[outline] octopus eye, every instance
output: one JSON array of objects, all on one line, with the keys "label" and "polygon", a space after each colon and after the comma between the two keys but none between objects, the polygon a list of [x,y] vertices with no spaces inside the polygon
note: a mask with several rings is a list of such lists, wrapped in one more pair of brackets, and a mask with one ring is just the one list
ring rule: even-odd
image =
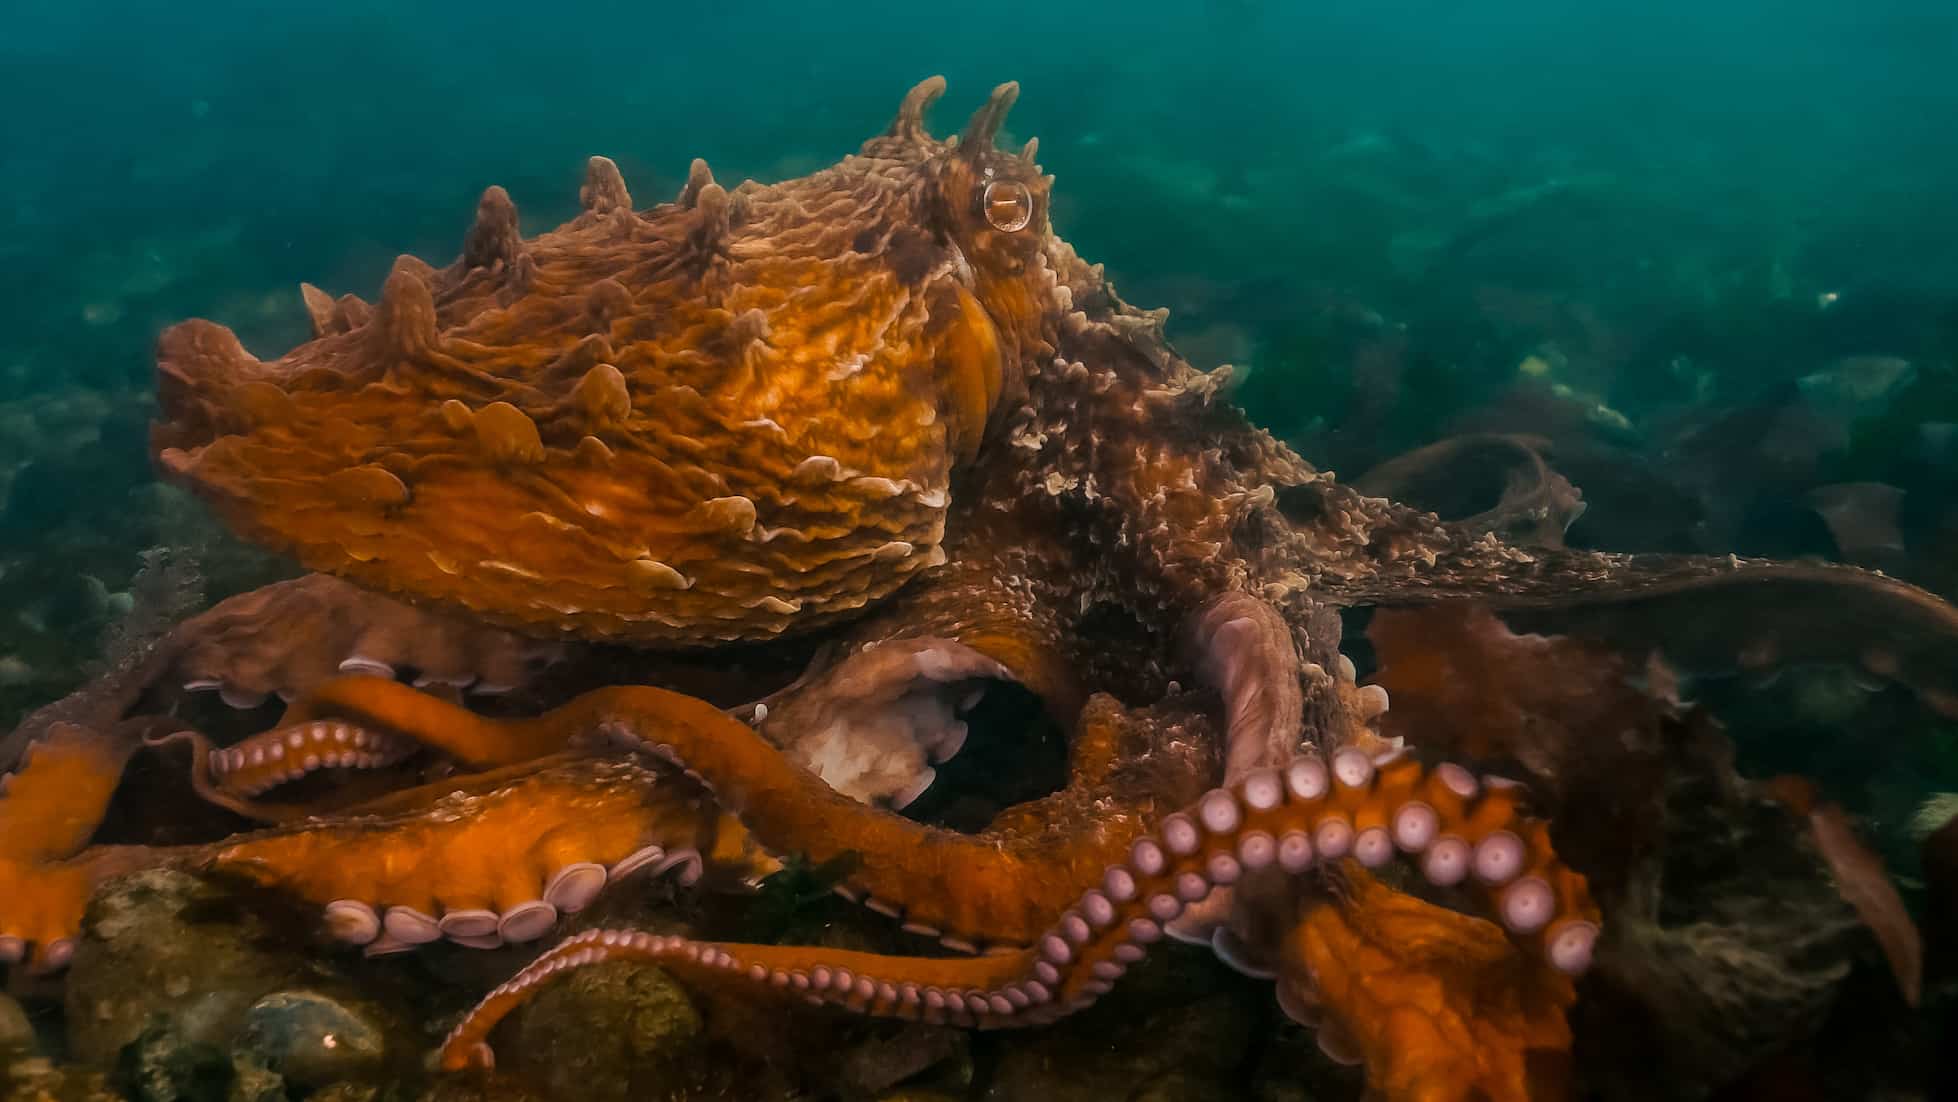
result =
[{"label": "octopus eye", "polygon": [[1033,218],[1034,204],[1032,193],[1024,184],[1009,180],[996,180],[986,185],[982,197],[984,213],[989,223],[997,230],[1009,233],[1024,229]]}]

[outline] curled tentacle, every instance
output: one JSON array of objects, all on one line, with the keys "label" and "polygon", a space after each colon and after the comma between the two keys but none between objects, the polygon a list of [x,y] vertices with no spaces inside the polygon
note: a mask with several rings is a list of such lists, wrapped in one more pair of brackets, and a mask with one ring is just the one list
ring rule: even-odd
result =
[{"label": "curled tentacle", "polygon": [[[1132,844],[1030,948],[989,957],[954,959],[900,957],[817,948],[728,944],[613,930],[589,930],[546,953],[489,995],[449,1036],[441,1052],[443,1067],[458,1068],[491,1059],[485,1042],[492,1027],[559,972],[610,959],[644,959],[670,966],[689,978],[730,980],[864,1013],[985,1027],[1044,1023],[1093,1003],[1163,934],[1163,924],[1247,872],[1275,867],[1296,876],[1347,857],[1377,866],[1403,850],[1435,883],[1466,883],[1497,916],[1511,939],[1563,975],[1587,968],[1598,917],[1581,876],[1559,864],[1540,825],[1520,819],[1512,787],[1479,785],[1450,768],[1426,772],[1408,758],[1377,765],[1355,751],[1343,751],[1329,765],[1316,758],[1299,758],[1282,770],[1257,771],[1232,787],[1215,789]],[[1369,839],[1389,838],[1383,849]]]},{"label": "curled tentacle", "polygon": [[194,730],[186,729],[151,736],[145,740],[146,745],[161,749],[180,745],[190,748],[190,779],[193,791],[203,800],[250,819],[269,823],[285,821],[302,816],[305,812],[297,807],[269,804],[251,800],[247,795],[228,790],[214,774],[215,762],[222,753],[207,737]]},{"label": "curled tentacle", "polygon": [[[337,766],[376,768],[402,760],[414,747],[374,733],[360,732],[362,746],[405,746],[405,752],[384,757],[380,751],[341,754],[328,752],[339,745],[329,724],[315,723],[263,732],[228,748],[219,748],[198,731],[183,729],[150,735],[144,745],[161,748],[181,745],[190,748],[190,778],[193,791],[204,801],[265,824],[290,822],[359,804],[375,792],[372,784],[337,787],[330,796],[301,803],[269,802],[256,797],[278,785],[299,779],[316,769]],[[319,733],[309,729],[315,727],[329,728]],[[301,745],[288,741],[303,737]]]},{"label": "curled tentacle", "polygon": [[[855,855],[862,865],[845,883],[851,894],[904,904],[909,923],[937,933],[991,933],[999,941],[1033,938],[1056,907],[1109,862],[1112,848],[1089,833],[1070,846],[1002,847],[992,840],[927,828],[837,794],[746,727],[702,701],[653,688],[601,689],[534,720],[489,720],[391,683],[379,683],[364,696],[375,713],[409,717],[471,740],[564,744],[584,732],[599,732],[672,761],[699,779],[774,853],[801,852],[818,863]],[[1474,877],[1499,885],[1555,863],[1543,830],[1518,827],[1517,791],[1507,786],[1481,785],[1457,767],[1445,767],[1428,776],[1409,758],[1376,767],[1366,754],[1350,748],[1333,755],[1329,767],[1312,759],[1295,760],[1285,772],[1298,800],[1314,801],[1310,821],[1299,827],[1297,843],[1326,858],[1353,856],[1367,866],[1382,864],[1398,849],[1422,855],[1422,870],[1438,885],[1451,886]],[[1543,889],[1567,903],[1571,890],[1567,884],[1547,884],[1521,894],[1514,906],[1524,924],[1532,907],[1546,906]],[[945,890],[940,898],[915,898],[918,882],[938,882]],[[1260,779],[1255,792],[1262,799],[1268,782]],[[1180,840],[1188,826],[1171,825]]]},{"label": "curled tentacle", "polygon": [[379,740],[368,752],[391,754],[408,742],[431,748],[471,767],[488,768],[532,760],[562,750],[578,731],[546,723],[507,723],[482,717],[445,699],[384,678],[358,675],[333,678],[288,708],[282,729],[291,749],[311,753],[302,746],[292,746],[290,740],[299,736],[305,745],[319,745],[322,759],[331,746],[341,746],[343,752],[354,750],[350,743],[342,746],[339,732],[365,731],[370,739]]},{"label": "curled tentacle", "polygon": [[398,763],[414,753],[417,746],[409,740],[342,721],[318,720],[286,725],[255,735],[223,749],[202,746],[202,773],[227,796],[250,798],[325,768],[379,769]]},{"label": "curled tentacle", "polygon": [[[1027,831],[1013,841],[930,828],[838,793],[746,725],[697,698],[648,687],[598,689],[537,718],[502,720],[483,717],[396,683],[376,682],[359,686],[365,723],[388,717],[387,729],[417,741],[472,745],[560,746],[596,736],[682,763],[771,853],[798,853],[817,865],[852,857],[859,863],[841,887],[853,897],[903,905],[905,925],[925,935],[1026,945],[1077,890],[1110,862],[1124,830],[1138,830],[1161,791],[1178,789],[1195,769],[1167,766],[1132,800],[1096,810],[1102,829],[1072,831],[1061,845],[1045,832]],[[1103,698],[1077,738],[1077,758],[1101,756],[1125,737],[1120,710]]]}]

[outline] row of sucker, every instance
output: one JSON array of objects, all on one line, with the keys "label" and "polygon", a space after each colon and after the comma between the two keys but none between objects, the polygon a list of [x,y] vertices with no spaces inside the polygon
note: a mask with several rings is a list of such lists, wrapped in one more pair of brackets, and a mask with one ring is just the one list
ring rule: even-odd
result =
[{"label": "row of sucker", "polygon": [[[488,680],[471,671],[442,674],[424,672],[416,675],[412,683],[417,688],[445,688],[465,691],[476,696],[499,696],[513,691],[519,686],[514,682]],[[184,681],[181,686],[186,693],[214,692],[225,704],[235,710],[252,710],[264,705],[273,692],[249,689],[217,677],[204,677]],[[357,652],[338,663],[337,671],[342,674],[359,674],[394,680],[399,673],[392,664]],[[288,704],[299,697],[299,690],[282,687],[275,691],[280,700]]]},{"label": "row of sucker", "polygon": [[412,740],[340,721],[318,720],[278,728],[251,736],[231,746],[208,750],[209,773],[214,783],[229,792],[250,798],[325,768],[377,769],[397,764],[413,754],[418,746]]},{"label": "row of sucker", "polygon": [[646,869],[652,878],[674,873],[677,884],[692,885],[702,874],[704,863],[698,849],[647,844],[608,867],[595,862],[573,862],[556,871],[543,888],[540,897],[512,905],[500,912],[480,908],[452,909],[437,917],[406,905],[378,906],[356,898],[330,901],[324,909],[325,928],[338,940],[361,947],[369,957],[408,951],[444,938],[465,948],[488,949],[534,941],[548,933],[562,916],[579,913],[591,904],[604,889]]},{"label": "row of sucker", "polygon": [[1518,785],[1496,779],[1482,780],[1449,763],[1427,771],[1403,752],[1374,758],[1348,747],[1327,761],[1311,756],[1249,774],[1235,785],[1211,791],[1143,837],[1030,948],[1001,956],[948,959],[883,956],[807,947],[722,944],[626,930],[589,929],[548,951],[486,997],[449,1035],[440,1054],[444,1068],[493,1062],[486,1040],[493,1026],[558,973],[610,959],[648,960],[704,977],[717,974],[868,1014],[982,1028],[1042,1024],[1085,1007],[1107,991],[1185,909],[1250,871],[1275,867],[1295,876],[1345,857],[1374,868],[1403,853],[1437,887],[1465,886],[1479,893],[1514,941],[1566,976],[1587,970],[1599,929],[1583,878],[1557,861],[1542,825],[1521,819]]}]

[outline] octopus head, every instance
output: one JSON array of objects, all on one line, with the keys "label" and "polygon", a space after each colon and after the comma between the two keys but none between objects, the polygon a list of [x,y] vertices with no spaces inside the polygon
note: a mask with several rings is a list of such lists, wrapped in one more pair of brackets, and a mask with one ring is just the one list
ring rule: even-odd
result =
[{"label": "octopus head", "polygon": [[[958,138],[942,143],[932,142],[910,115],[934,99],[944,84],[936,79],[923,83],[908,97],[890,137],[906,141],[927,159],[931,196],[930,217],[940,225],[948,247],[970,264],[978,293],[995,319],[1010,327],[1024,315],[1031,303],[1018,300],[1018,295],[1035,289],[1051,235],[1047,217],[1052,179],[1042,174],[1033,159],[1038,142],[1029,141],[1018,153],[1001,150],[995,145],[1006,116],[1018,95],[1017,83],[1000,85]],[[881,145],[873,141],[866,152]]]},{"label": "octopus head", "polygon": [[166,330],[158,345],[159,416],[151,440],[163,473],[195,489],[242,535],[371,588],[535,633],[689,645],[774,636],[848,617],[945,559],[941,547],[953,471],[974,460],[1029,363],[1050,352],[1055,281],[1048,269],[1047,181],[1025,154],[993,147],[1016,86],[1001,86],[958,139],[933,140],[921,118],[944,84],[935,78],[910,92],[890,129],[832,168],[776,184],[724,187],[696,160],[676,200],[637,210],[613,162],[593,157],[573,220],[526,239],[508,193],[488,188],[454,262],[443,268],[402,256],[374,303],[302,286],[314,336],[274,361],[254,358],[228,328],[200,319]]}]

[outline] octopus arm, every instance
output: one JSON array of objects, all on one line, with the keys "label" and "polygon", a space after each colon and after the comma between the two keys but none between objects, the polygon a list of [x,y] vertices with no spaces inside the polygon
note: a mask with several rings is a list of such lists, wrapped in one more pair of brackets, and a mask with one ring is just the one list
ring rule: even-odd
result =
[{"label": "octopus arm", "polygon": [[1063,844],[1031,837],[1022,844],[928,828],[835,791],[822,778],[795,763],[753,729],[702,700],[659,689],[634,685],[595,690],[537,718],[493,720],[400,684],[370,680],[361,685],[361,705],[370,719],[386,717],[391,733],[432,744],[460,734],[469,742],[559,747],[594,736],[684,764],[771,854],[799,854],[816,865],[849,858],[859,867],[844,887],[852,896],[906,902],[905,920],[929,932],[976,935],[1025,944],[1082,883],[1093,879],[1113,856],[1112,840],[1102,832],[1082,831]]},{"label": "octopus arm", "polygon": [[1892,577],[1850,566],[1723,557],[1615,554],[1591,551],[1523,551],[1488,537],[1455,545],[1424,572],[1392,580],[1383,575],[1360,587],[1331,586],[1340,601],[1401,607],[1470,598],[1500,609],[1556,611],[1560,626],[1608,637],[1621,646],[1663,649],[1672,661],[1701,671],[1723,671],[1820,661],[1847,661],[1910,687],[1928,707],[1945,716],[1958,716],[1958,696],[1950,686],[1950,671],[1958,666],[1958,610],[1931,593]]},{"label": "octopus arm", "polygon": [[[139,850],[86,847],[105,814],[128,761],[142,742],[122,725],[101,730],[65,719],[32,725],[36,739],[26,742],[12,772],[0,778],[0,964],[28,961],[38,971],[53,971],[65,966],[72,954],[83,910],[93,888],[103,880],[140,863]],[[76,699],[50,706],[51,711],[78,712]]]},{"label": "octopus arm", "polygon": [[691,882],[710,860],[723,874],[753,879],[777,868],[696,784],[667,771],[649,770],[635,763],[559,757],[395,794],[340,816],[329,826],[313,821],[211,844],[191,856],[194,864],[244,875],[324,907],[325,927],[337,939],[363,947],[372,956],[443,938],[474,948],[530,941],[547,934],[561,916],[582,910],[606,887],[645,870]]},{"label": "octopus arm", "polygon": [[1317,1027],[1321,1048],[1335,1060],[1365,1064],[1369,1098],[1426,1102],[1519,1102],[1568,1096],[1572,1034],[1565,1014],[1576,998],[1573,977],[1520,948],[1494,925],[1391,890],[1370,876],[1355,875],[1338,895],[1307,900],[1282,945],[1279,969],[1280,1001],[1298,1019]]},{"label": "octopus arm", "polygon": [[137,741],[119,733],[103,734],[75,723],[54,722],[43,731],[0,786],[0,965],[27,960],[36,971],[57,971],[71,959],[83,909],[96,884],[141,862],[137,850],[85,848],[104,815]]},{"label": "octopus arm", "polygon": [[[1522,820],[1507,790],[1491,790],[1465,804],[1459,779],[1441,770],[1430,773],[1405,757],[1379,767],[1362,756],[1325,765],[1314,758],[1300,758],[1285,769],[1256,772],[1236,786],[1214,789],[1133,841],[1028,948],[988,957],[956,959],[891,956],[833,949],[710,942],[624,930],[592,929],[557,946],[493,991],[456,1027],[442,1048],[441,1063],[451,1069],[494,1061],[487,1039],[493,1027],[556,974],[609,959],[657,961],[698,982],[770,990],[861,1013],[978,1027],[1043,1024],[1092,1004],[1164,935],[1163,924],[1222,884],[1269,871],[1300,879],[1316,868],[1339,867],[1346,853],[1359,864],[1380,864],[1396,852],[1353,839],[1351,827],[1384,807],[1421,808],[1407,824],[1395,823],[1405,849],[1476,867],[1479,899],[1503,925],[1487,927],[1505,952],[1528,954],[1543,971],[1566,977],[1585,970],[1598,927],[1584,881],[1550,854],[1542,826]],[[1569,997],[1538,1004],[1552,1015],[1544,1039],[1552,1046],[1568,1043],[1561,1016]],[[1439,823],[1450,833],[1433,839],[1420,831]],[[1497,843],[1469,849],[1461,834]],[[1425,930],[1454,931],[1452,922],[1427,922]]]},{"label": "octopus arm", "polygon": [[15,772],[6,777],[5,799],[0,799],[0,854],[18,860],[32,861],[73,856],[85,846],[101,820],[130,756],[140,743],[117,734],[105,734],[79,724],[57,722],[24,754]]}]

